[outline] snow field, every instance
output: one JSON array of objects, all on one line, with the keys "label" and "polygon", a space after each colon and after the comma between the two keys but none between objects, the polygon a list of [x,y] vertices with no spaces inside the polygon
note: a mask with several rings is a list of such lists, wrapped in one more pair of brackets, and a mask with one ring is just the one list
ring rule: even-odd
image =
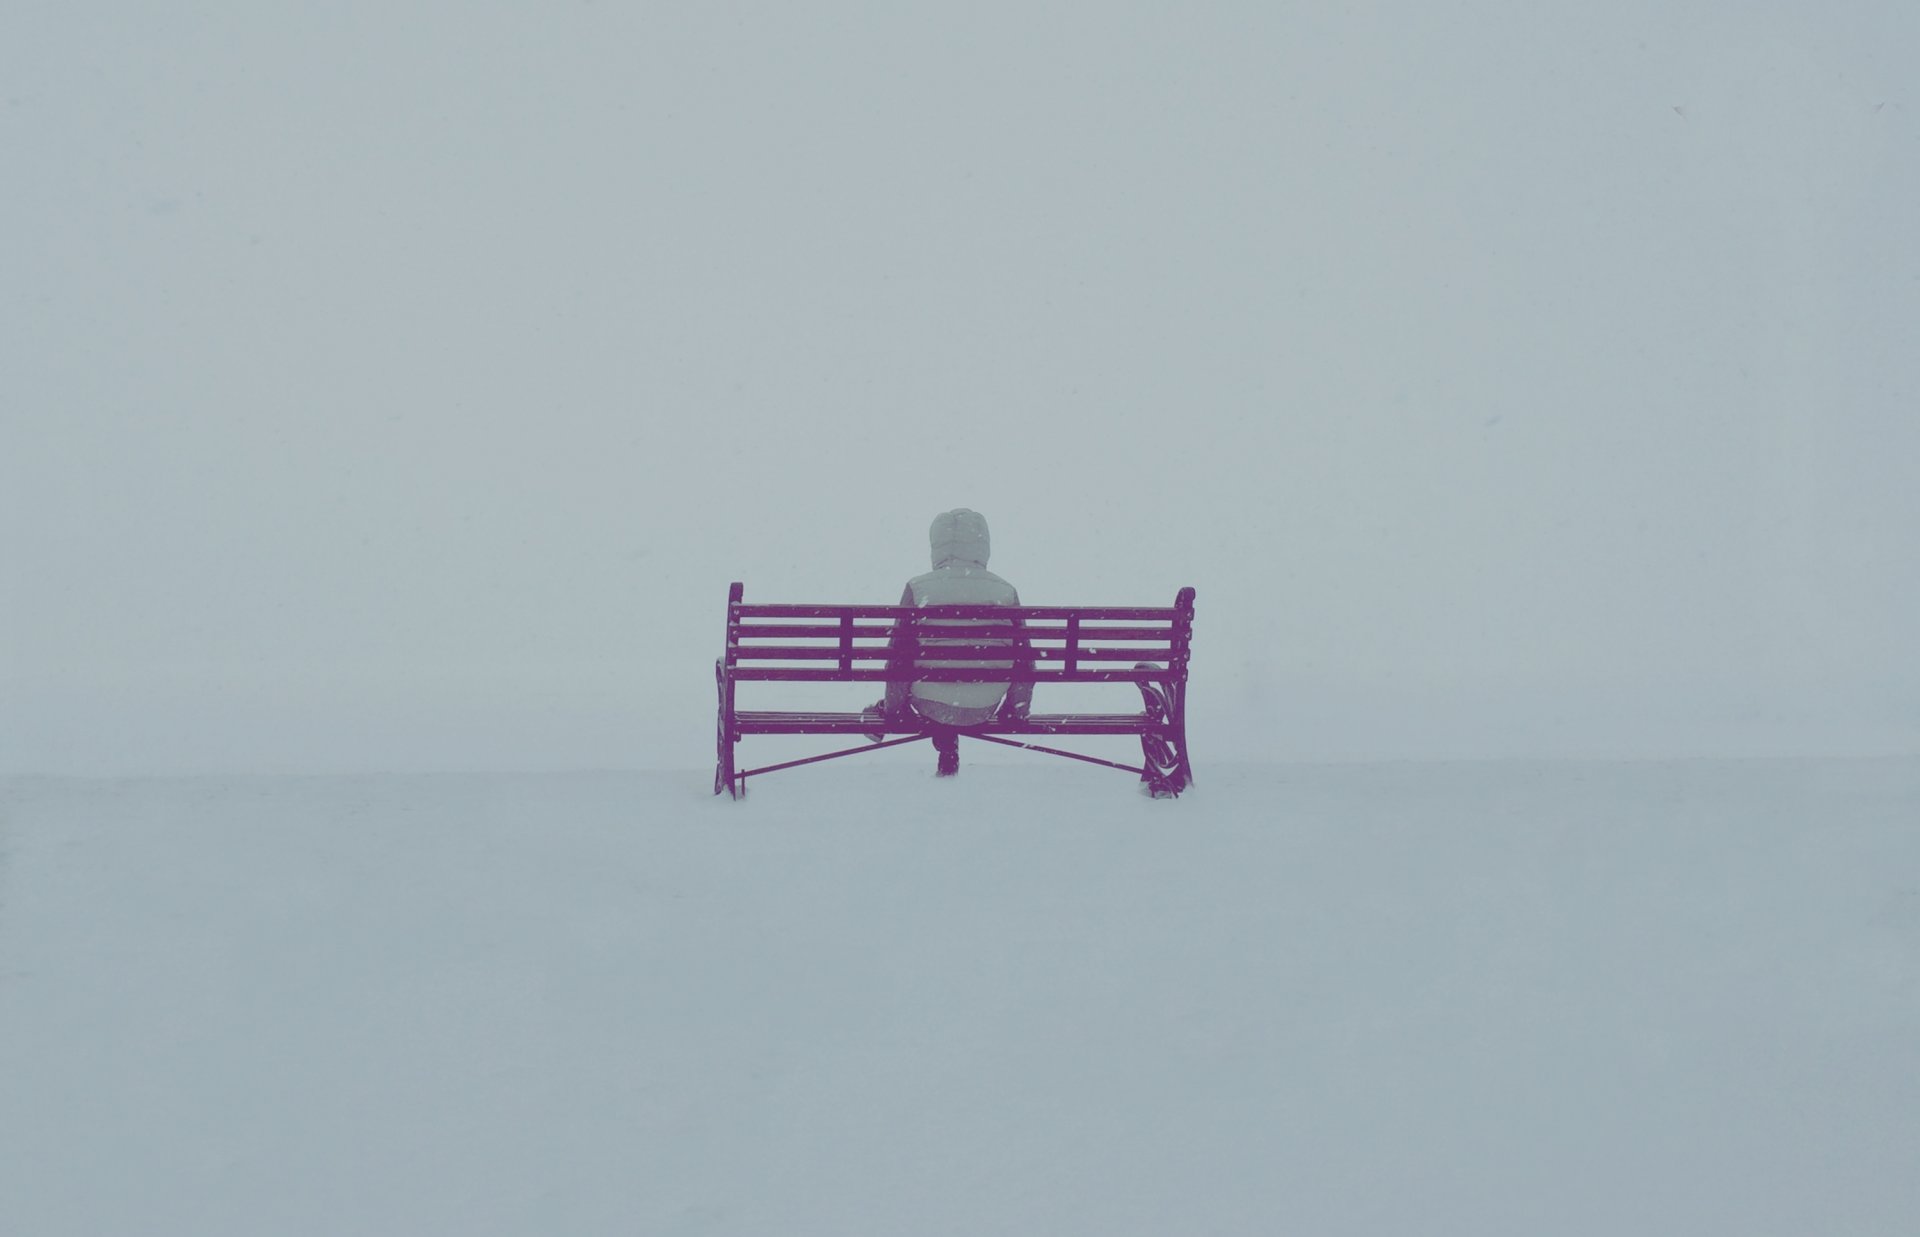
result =
[{"label": "snow field", "polygon": [[1055,762],[971,766],[949,783],[904,760],[815,767],[767,777],[739,804],[708,796],[707,773],[3,783],[0,814],[0,1231],[25,1234],[1048,1233],[1806,1234],[1920,1231],[1920,761],[1200,767],[1197,791],[1172,803],[1142,799],[1121,774]]}]

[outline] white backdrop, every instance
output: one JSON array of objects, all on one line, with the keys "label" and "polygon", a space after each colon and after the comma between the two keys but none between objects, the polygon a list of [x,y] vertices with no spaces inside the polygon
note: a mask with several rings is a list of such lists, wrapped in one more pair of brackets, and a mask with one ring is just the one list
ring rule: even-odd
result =
[{"label": "white backdrop", "polygon": [[1198,760],[1451,756],[1846,753],[1920,748],[1920,585],[1915,585],[1920,307],[1920,10],[1910,5],[1476,3],[1320,12],[1249,3],[1116,12],[1112,6],[383,6],[10,6],[0,18],[0,247],[0,773],[698,766],[710,754],[711,674],[728,580],[760,599],[891,599],[924,561],[927,519],[958,504],[989,515],[999,568],[1034,602],[1160,602],[1186,583],[1199,589],[1193,696]]}]

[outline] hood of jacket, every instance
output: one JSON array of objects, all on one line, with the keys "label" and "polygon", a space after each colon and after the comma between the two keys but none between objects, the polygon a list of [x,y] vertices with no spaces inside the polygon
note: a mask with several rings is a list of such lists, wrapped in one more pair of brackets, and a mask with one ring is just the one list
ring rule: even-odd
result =
[{"label": "hood of jacket", "polygon": [[961,508],[943,513],[935,517],[930,528],[930,540],[932,565],[936,570],[947,568],[986,568],[990,552],[990,535],[985,517],[973,510]]}]

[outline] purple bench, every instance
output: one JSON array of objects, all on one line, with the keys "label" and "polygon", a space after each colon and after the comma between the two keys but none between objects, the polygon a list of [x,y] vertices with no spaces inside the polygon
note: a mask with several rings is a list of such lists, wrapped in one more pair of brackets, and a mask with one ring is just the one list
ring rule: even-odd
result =
[{"label": "purple bench", "polygon": [[[1138,686],[1144,709],[1131,713],[1034,713],[1023,719],[1001,718],[951,731],[959,736],[1099,764],[1136,774],[1155,797],[1175,797],[1193,781],[1184,726],[1194,589],[1182,588],[1172,607],[815,605],[743,603],[740,582],[729,591],[725,652],[715,666],[718,700],[714,793],[745,794],[747,777],[930,738],[934,730],[917,717],[893,724],[875,712],[741,710],[735,701],[740,685],[755,682],[942,682],[1129,683]],[[737,768],[734,749],[745,735],[906,735],[754,769]],[[1142,742],[1143,766],[1132,766],[1034,743],[1023,738],[1064,735],[1135,735]],[[986,643],[972,647],[951,644],[955,628],[927,629],[942,643],[927,650],[927,660],[948,663],[945,667],[921,667],[914,661],[916,624],[967,619],[966,636]],[[999,663],[975,669],[949,664],[969,660]],[[902,623],[905,648],[891,637]]]}]

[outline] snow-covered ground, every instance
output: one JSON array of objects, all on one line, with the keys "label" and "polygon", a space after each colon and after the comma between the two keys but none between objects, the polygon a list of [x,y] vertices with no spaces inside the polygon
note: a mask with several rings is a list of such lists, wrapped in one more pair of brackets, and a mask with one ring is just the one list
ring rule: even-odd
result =
[{"label": "snow-covered ground", "polygon": [[1198,791],[1174,803],[1141,799],[1122,775],[1058,762],[970,766],[956,782],[934,782],[920,760],[873,760],[776,774],[739,804],[708,796],[708,773],[0,783],[0,1232],[12,1234],[1101,1234],[1914,1234],[1920,1220],[1920,761],[1201,767]]}]

